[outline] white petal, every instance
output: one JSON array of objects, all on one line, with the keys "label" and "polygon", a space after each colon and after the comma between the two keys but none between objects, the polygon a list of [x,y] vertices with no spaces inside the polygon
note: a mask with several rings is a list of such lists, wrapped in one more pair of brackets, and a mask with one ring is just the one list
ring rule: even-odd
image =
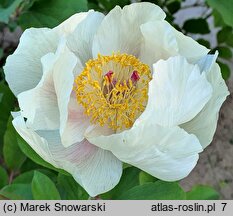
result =
[{"label": "white petal", "polygon": [[68,107],[68,116],[67,121],[64,125],[64,127],[61,134],[61,139],[64,146],[67,147],[77,142],[81,142],[84,138],[84,134],[87,129],[90,125],[90,121],[88,117],[84,114],[84,110],[82,106],[78,104],[77,100],[74,93],[72,93],[71,96]]},{"label": "white petal", "polygon": [[[74,76],[73,72],[77,63],[77,57],[65,46],[64,45],[64,49],[62,49],[60,54],[56,62],[53,66],[52,71],[53,69],[53,76],[54,86],[57,98],[58,105],[60,116],[60,131],[61,135],[62,135],[65,129],[67,123],[68,117],[68,105],[70,100],[72,89],[73,91]],[[63,146],[67,146],[65,142]],[[76,132],[79,133],[79,131]]]},{"label": "white petal", "polygon": [[27,118],[27,124],[32,127],[36,130],[43,129],[57,129],[59,126],[59,113],[56,93],[55,91],[53,79],[53,70],[54,64],[58,61],[63,49],[65,48],[65,40],[61,40],[58,48],[55,54],[49,53],[42,57],[41,60],[43,75],[40,81],[36,87],[30,90],[22,92],[18,96],[19,106],[20,106],[23,117]]},{"label": "white petal", "polygon": [[223,80],[219,66],[215,63],[212,69],[211,70],[206,72],[208,81],[211,83],[213,90],[213,94],[211,98],[200,113],[193,119],[191,121],[184,124],[182,126],[188,133],[192,133],[196,135],[200,141],[201,145],[202,143],[203,148],[207,147],[211,142],[213,138],[217,125],[218,115],[220,108],[222,104],[225,100],[229,92],[224,80]]},{"label": "white petal", "polygon": [[122,171],[122,163],[110,152],[99,148],[89,143],[85,140],[82,142],[72,146],[68,148],[64,148],[60,140],[59,131],[40,131],[36,132],[26,127],[25,123],[22,117],[20,116],[13,120],[13,124],[17,131],[40,156],[45,160],[50,163],[54,166],[65,170],[71,174],[78,183],[82,185],[87,192],[93,197],[97,195],[105,192],[112,189],[119,181]]},{"label": "white petal", "polygon": [[186,177],[194,167],[198,159],[198,153],[202,151],[202,148],[197,138],[193,135],[187,133],[178,127],[167,128],[151,123],[145,119],[139,123],[135,125],[130,129],[120,133],[107,136],[89,137],[88,140],[94,144],[104,149],[109,150],[118,158],[122,161],[128,163],[137,167],[160,179],[168,181],[174,181]]},{"label": "white petal", "polygon": [[196,116],[208,101],[210,98],[212,93],[212,89],[210,84],[207,80],[205,74],[201,74],[198,66],[190,64],[186,61],[186,59],[180,56],[175,56],[177,57],[172,57],[165,61],[163,60],[158,61],[157,63],[153,65],[153,78],[149,84],[149,96],[148,103],[143,115],[151,115],[152,120],[159,124],[163,126],[173,126],[181,124],[190,120]]},{"label": "white petal", "polygon": [[174,28],[173,29],[178,45],[179,49],[179,55],[183,56],[191,62],[195,62],[201,58],[207,55],[207,54],[210,50],[205,47],[206,46],[201,45],[190,37],[186,36],[182,33]]},{"label": "white petal", "polygon": [[[68,105],[69,98],[73,85],[73,69],[77,61],[75,56],[67,49],[65,43],[67,42],[62,38],[57,49],[56,54],[50,53],[41,58],[43,70],[43,74],[42,78],[39,83],[36,87],[30,90],[21,93],[18,97],[19,105],[21,109],[23,116],[27,118],[27,124],[35,130],[50,129],[58,129],[60,124],[59,117],[59,112],[60,110],[60,115],[63,121],[65,121],[65,115],[62,113],[67,113],[64,106]],[[60,78],[60,82],[64,85],[56,86],[60,83],[56,80]],[[61,92],[69,95],[62,97]],[[61,100],[65,100],[62,103]],[[61,89],[56,89],[59,87]],[[54,80],[56,81],[54,84]],[[58,110],[59,104],[60,106]]]},{"label": "white petal", "polygon": [[89,12],[84,12],[78,13],[73,15],[63,22],[58,26],[53,29],[60,35],[68,35],[74,31],[78,24],[82,22],[88,15],[88,14],[93,11],[87,11]]},{"label": "white petal", "polygon": [[203,57],[196,62],[196,65],[197,63],[199,67],[201,72],[209,72],[212,68],[218,56],[218,51],[216,51],[214,55],[207,55]]},{"label": "white petal", "polygon": [[141,30],[144,39],[141,48],[140,59],[144,62],[151,66],[160,59],[166,59],[172,56],[180,55],[185,57],[189,62],[195,62],[208,53],[209,51],[208,49],[201,45],[191,38],[186,36],[179,32],[174,28],[166,21],[162,20],[163,21],[158,21],[150,22],[146,23],[141,26]]},{"label": "white petal", "polygon": [[140,31],[140,25],[149,21],[163,20],[165,17],[165,13],[157,5],[146,2],[142,3],[137,3],[126,6],[122,9],[118,6],[117,6],[112,10],[109,13],[103,20],[94,38],[93,47],[93,55],[95,58],[99,52],[103,55],[110,55],[114,52],[118,52],[132,54],[138,56],[140,50],[140,46],[142,39],[142,35]]},{"label": "white petal", "polygon": [[37,85],[40,80],[42,76],[42,66],[40,61],[41,57],[50,52],[54,52],[56,49],[58,41],[58,35],[54,32],[49,29],[45,28],[36,29],[34,28],[30,28],[25,31],[21,37],[19,45],[15,52],[7,58],[6,63],[4,67],[4,71],[6,76],[6,79],[11,89],[15,95],[17,95],[22,92],[33,88]]},{"label": "white petal", "polygon": [[12,122],[16,130],[20,135],[31,147],[36,153],[46,161],[51,164],[55,167],[57,167],[57,165],[53,158],[52,159],[50,152],[49,154],[49,149],[47,141],[41,137],[32,130],[27,127],[23,118],[20,114],[19,116],[17,112],[17,116]]},{"label": "white petal", "polygon": [[92,56],[92,43],[94,35],[100,24],[104,16],[102,13],[96,12],[89,12],[89,13],[85,19],[80,23],[77,26],[73,33],[68,36],[67,41],[69,49],[76,54],[84,65]]},{"label": "white petal", "polygon": [[143,35],[144,40],[143,41],[140,54],[140,60],[145,63],[152,67],[152,64],[157,61],[161,59],[166,59],[172,56],[178,55],[179,51],[178,44],[174,35],[173,29],[172,29],[171,25],[164,21],[155,21],[153,22],[148,22],[142,25],[141,26],[141,31]]}]

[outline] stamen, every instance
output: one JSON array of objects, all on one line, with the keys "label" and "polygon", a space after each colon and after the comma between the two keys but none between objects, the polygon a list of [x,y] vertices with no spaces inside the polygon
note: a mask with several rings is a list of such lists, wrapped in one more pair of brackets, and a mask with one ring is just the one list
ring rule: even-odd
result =
[{"label": "stamen", "polygon": [[148,84],[151,79],[151,73],[148,65],[141,63],[135,56],[124,54],[114,54],[110,56],[103,56],[99,54],[97,59],[93,59],[88,61],[82,73],[75,80],[76,85],[75,88],[78,102],[84,107],[85,114],[89,116],[92,123],[96,124],[97,123],[102,126],[107,125],[114,130],[117,131],[131,127],[136,119],[144,111],[147,101]]}]

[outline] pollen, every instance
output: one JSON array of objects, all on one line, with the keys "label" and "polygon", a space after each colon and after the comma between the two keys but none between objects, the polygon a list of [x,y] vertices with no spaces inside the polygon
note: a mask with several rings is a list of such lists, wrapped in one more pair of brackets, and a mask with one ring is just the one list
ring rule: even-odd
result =
[{"label": "pollen", "polygon": [[99,54],[97,58],[89,60],[81,74],[76,77],[74,89],[76,93],[77,101],[84,107],[85,113],[90,119],[93,124],[98,124],[102,126],[107,125],[115,131],[119,131],[130,128],[138,117],[139,117],[144,110],[146,106],[148,98],[148,85],[151,78],[151,72],[149,66],[139,61],[135,56],[126,54],[118,54],[120,53],[109,56],[104,56]]}]

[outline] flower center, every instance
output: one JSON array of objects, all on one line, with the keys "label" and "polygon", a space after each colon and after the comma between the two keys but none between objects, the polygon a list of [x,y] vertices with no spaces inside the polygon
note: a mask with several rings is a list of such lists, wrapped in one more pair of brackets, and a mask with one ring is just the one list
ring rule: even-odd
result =
[{"label": "flower center", "polygon": [[102,126],[107,125],[115,131],[130,128],[138,117],[144,110],[147,103],[148,95],[147,97],[148,88],[148,84],[151,79],[151,74],[149,66],[141,62],[134,56],[126,54],[114,54],[110,56],[103,56],[99,54],[97,59],[92,59],[87,62],[86,66],[80,75],[76,77],[75,83],[76,83],[75,89],[78,102],[84,107],[85,112],[90,118],[92,123],[96,124],[97,123]]}]

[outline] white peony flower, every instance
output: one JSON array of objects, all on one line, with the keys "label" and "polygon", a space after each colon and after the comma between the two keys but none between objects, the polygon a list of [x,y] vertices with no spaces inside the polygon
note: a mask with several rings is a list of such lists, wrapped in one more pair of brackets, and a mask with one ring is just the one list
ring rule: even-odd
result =
[{"label": "white peony flower", "polygon": [[216,128],[219,110],[228,93],[225,83],[221,76],[219,67],[215,62],[217,55],[206,55],[210,51],[192,39],[175,30],[169,23],[164,20],[166,14],[157,6],[150,3],[137,3],[126,6],[122,9],[117,6],[105,16],[101,13],[93,11],[76,14],[54,29],[42,28],[38,29],[32,28],[25,31],[21,37],[19,45],[14,54],[8,57],[4,68],[7,82],[18,99],[21,112],[14,114],[13,124],[17,131],[42,158],[56,167],[68,171],[78,183],[82,185],[92,197],[111,189],[118,183],[122,173],[122,161],[133,165],[158,178],[167,181],[173,181],[181,179],[187,176],[197,163],[198,155],[212,140]]}]

